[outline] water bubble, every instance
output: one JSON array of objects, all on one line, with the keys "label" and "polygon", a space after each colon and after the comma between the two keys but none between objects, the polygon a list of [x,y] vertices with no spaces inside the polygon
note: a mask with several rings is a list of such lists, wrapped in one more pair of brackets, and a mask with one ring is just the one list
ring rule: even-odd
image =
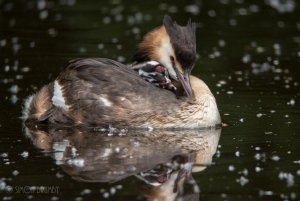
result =
[{"label": "water bubble", "polygon": [[109,194],[110,193],[107,192],[103,193],[103,197],[107,199],[108,197],[109,199]]},{"label": "water bubble", "polygon": [[42,10],[46,8],[46,1],[44,0],[40,0],[37,2],[37,6],[38,10]]},{"label": "water bubble", "polygon": [[208,16],[211,17],[215,17],[216,15],[216,11],[214,10],[209,10],[208,12]]},{"label": "water bubble", "polygon": [[280,172],[278,176],[279,179],[282,180],[286,180],[288,188],[289,187],[290,187],[294,185],[295,181],[294,182],[294,177],[291,173],[281,172]]},{"label": "water bubble", "polygon": [[2,47],[6,46],[7,42],[5,39],[1,39],[3,40],[0,40],[0,46]]},{"label": "water bubble", "polygon": [[12,175],[16,176],[20,173],[19,172],[18,170],[14,170],[12,173]]},{"label": "water bubble", "polygon": [[255,13],[259,12],[259,8],[260,9],[258,5],[253,4],[249,6],[249,10],[250,12]]},{"label": "water bubble", "polygon": [[220,39],[218,42],[218,45],[221,47],[225,47],[226,43],[225,40]]},{"label": "water bubble", "polygon": [[174,6],[169,6],[168,11],[171,13],[175,13],[179,10],[178,9],[177,7],[173,5]]},{"label": "water bubble", "polygon": [[235,167],[232,165],[229,165],[228,169],[231,173],[232,172],[235,170]]},{"label": "water bubble", "polygon": [[89,189],[86,189],[82,190],[83,191],[79,194],[82,195],[86,195],[91,194],[92,191]]},{"label": "water bubble", "polygon": [[246,64],[250,62],[251,60],[251,55],[249,54],[245,54],[242,58],[242,62]]},{"label": "water bubble", "polygon": [[56,37],[58,34],[57,30],[54,28],[49,28],[47,32],[49,36],[54,37]]},{"label": "water bubble", "polygon": [[23,151],[20,155],[24,158],[28,158],[29,154],[27,151]]},{"label": "water bubble", "polygon": [[48,11],[46,10],[44,10],[39,13],[39,18],[43,20],[47,18],[48,16]]},{"label": "water bubble", "polygon": [[236,180],[239,184],[240,182],[241,187],[242,186],[246,185],[249,181],[246,177],[242,176],[240,178]]},{"label": "water bubble", "polygon": [[295,103],[295,99],[291,99],[291,100],[287,102],[287,106],[288,105],[294,106],[296,102]]},{"label": "water bubble", "polygon": [[279,161],[280,159],[280,157],[276,155],[274,155],[270,158],[274,161]]},{"label": "water bubble", "polygon": [[262,168],[257,166],[256,168],[255,166],[255,170],[256,172],[260,172],[264,169]]},{"label": "water bubble", "polygon": [[109,16],[105,16],[103,19],[103,23],[106,24],[110,24],[111,22],[111,18]]},{"label": "water bubble", "polygon": [[229,25],[232,26],[236,26],[237,24],[237,23],[236,19],[230,19],[229,21]]},{"label": "water bubble", "polygon": [[263,116],[263,114],[262,113],[258,113],[257,115],[256,113],[257,118],[259,118]]},{"label": "water bubble", "polygon": [[244,16],[248,14],[248,11],[244,8],[239,8],[238,11],[239,15]]},{"label": "water bubble", "polygon": [[13,94],[17,94],[19,90],[19,89],[18,85],[12,85],[9,89],[9,91]]},{"label": "water bubble", "polygon": [[190,13],[194,15],[198,15],[200,10],[199,11],[199,7],[197,5],[193,4],[191,5],[189,5],[185,6],[185,11]]},{"label": "water bubble", "polygon": [[266,4],[270,6],[276,10],[280,13],[293,12],[295,10],[296,4],[294,1],[295,0],[287,0],[283,1],[279,0],[265,0]]}]

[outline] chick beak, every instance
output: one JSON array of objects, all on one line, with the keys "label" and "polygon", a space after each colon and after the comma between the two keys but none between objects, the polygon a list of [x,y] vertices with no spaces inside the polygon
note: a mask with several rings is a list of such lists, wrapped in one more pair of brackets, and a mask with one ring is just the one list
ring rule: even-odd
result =
[{"label": "chick beak", "polygon": [[192,97],[193,93],[190,81],[190,70],[186,68],[184,68],[183,73],[183,74],[179,71],[177,67],[174,65],[173,67],[175,70],[177,77],[179,80],[187,96],[188,97]]}]

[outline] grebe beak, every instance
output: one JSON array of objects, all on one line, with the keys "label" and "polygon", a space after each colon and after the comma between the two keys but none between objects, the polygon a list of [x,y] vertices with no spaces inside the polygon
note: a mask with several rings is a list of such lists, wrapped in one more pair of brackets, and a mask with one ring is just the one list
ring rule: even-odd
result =
[{"label": "grebe beak", "polygon": [[193,93],[190,81],[190,70],[188,68],[184,68],[183,73],[183,74],[179,71],[177,67],[174,65],[173,67],[175,70],[177,77],[181,83],[184,90],[188,98],[192,97]]}]

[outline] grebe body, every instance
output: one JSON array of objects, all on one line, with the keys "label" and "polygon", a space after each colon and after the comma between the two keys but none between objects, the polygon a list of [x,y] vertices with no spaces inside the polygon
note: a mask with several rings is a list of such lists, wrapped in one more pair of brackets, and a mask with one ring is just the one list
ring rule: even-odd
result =
[{"label": "grebe body", "polygon": [[201,80],[190,74],[196,59],[195,34],[195,26],[189,22],[187,26],[180,26],[173,22],[169,17],[165,17],[163,26],[147,34],[140,46],[135,58],[137,63],[154,60],[166,67],[173,82],[181,83],[183,93],[179,96],[170,90],[164,89],[146,81],[135,71],[127,66],[113,60],[101,58],[72,60],[54,81],[44,87],[26,100],[23,112],[23,117],[27,123],[43,123],[79,126],[105,127],[110,126],[146,127],[161,128],[189,128],[214,127],[221,124],[220,117],[215,99],[206,84]]}]

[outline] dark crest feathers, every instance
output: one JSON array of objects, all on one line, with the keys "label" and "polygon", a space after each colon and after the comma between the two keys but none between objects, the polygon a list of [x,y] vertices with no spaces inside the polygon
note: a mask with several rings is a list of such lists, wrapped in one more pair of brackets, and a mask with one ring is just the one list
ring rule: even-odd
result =
[{"label": "dark crest feathers", "polygon": [[170,16],[166,15],[163,20],[163,23],[168,34],[170,38],[177,58],[181,64],[187,68],[192,68],[192,67],[196,60],[196,24],[192,22],[189,20],[186,26],[181,26],[172,20]]}]

